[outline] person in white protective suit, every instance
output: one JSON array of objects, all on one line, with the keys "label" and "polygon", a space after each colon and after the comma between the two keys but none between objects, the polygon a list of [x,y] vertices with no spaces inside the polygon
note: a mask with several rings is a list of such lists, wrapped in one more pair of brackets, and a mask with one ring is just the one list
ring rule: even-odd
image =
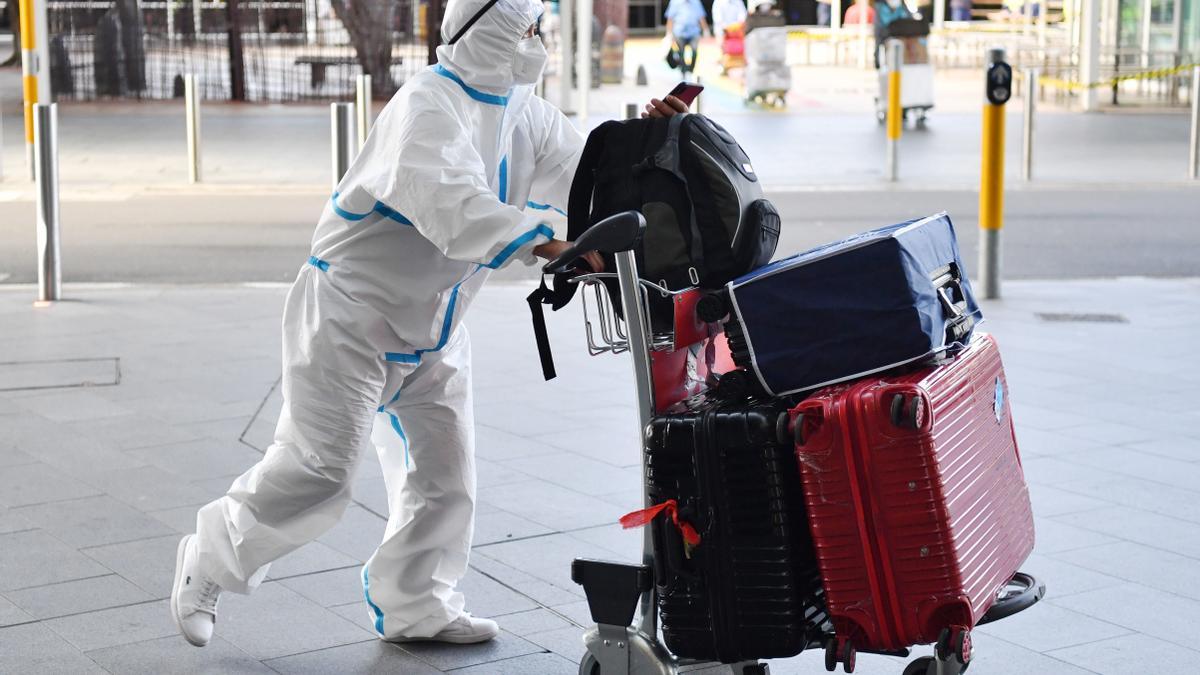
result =
[{"label": "person in white protective suit", "polygon": [[[362,570],[362,584],[371,622],[381,638],[393,641],[428,640],[461,643],[486,641],[499,633],[496,623],[468,615],[456,586],[466,572],[473,527],[475,485],[469,339],[461,319],[491,271],[517,260],[551,259],[566,249],[564,208],[584,138],[559,111],[532,93],[547,57],[535,27],[543,6],[534,0],[448,0],[436,64],[412,77],[382,111],[363,149],[326,206],[314,235],[311,255],[287,296],[283,322],[283,405],[274,440],[261,461],[234,481],[227,494],[199,509],[196,534],[185,536],[178,547],[170,611],[184,637],[195,646],[209,643],[221,590],[248,593],[264,579],[269,563],[319,536],[339,520],[350,500],[350,480],[368,439],[376,445],[388,493],[390,515],[383,541]],[[646,115],[665,116],[688,109],[676,99],[648,104]],[[593,253],[588,262],[603,265]]]}]

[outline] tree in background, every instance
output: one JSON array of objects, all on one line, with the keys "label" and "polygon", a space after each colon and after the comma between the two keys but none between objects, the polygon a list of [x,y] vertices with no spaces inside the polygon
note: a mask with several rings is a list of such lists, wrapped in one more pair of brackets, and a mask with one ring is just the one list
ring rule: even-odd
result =
[{"label": "tree in background", "polygon": [[348,32],[362,70],[372,76],[372,94],[375,99],[389,99],[396,88],[391,72],[392,58],[392,36],[396,3],[389,0],[330,0],[333,10]]}]

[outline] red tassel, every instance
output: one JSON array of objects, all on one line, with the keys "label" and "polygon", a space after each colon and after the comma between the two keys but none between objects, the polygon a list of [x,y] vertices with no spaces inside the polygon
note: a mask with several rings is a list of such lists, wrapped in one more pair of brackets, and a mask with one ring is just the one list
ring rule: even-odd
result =
[{"label": "red tassel", "polygon": [[647,508],[632,512],[620,518],[620,523],[625,530],[646,525],[661,513],[666,512],[680,532],[686,544],[693,548],[700,544],[701,537],[691,524],[679,518],[677,501],[672,498],[662,503]]}]

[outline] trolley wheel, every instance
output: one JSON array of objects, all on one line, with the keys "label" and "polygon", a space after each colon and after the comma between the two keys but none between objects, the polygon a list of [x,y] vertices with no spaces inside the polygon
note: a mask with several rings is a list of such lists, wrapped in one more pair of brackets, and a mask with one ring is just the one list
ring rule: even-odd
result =
[{"label": "trolley wheel", "polygon": [[842,647],[842,662],[845,673],[853,673],[855,669],[856,663],[857,651],[852,641],[847,640]]},{"label": "trolley wheel", "polygon": [[960,665],[965,666],[971,661],[973,645],[970,629],[957,629],[951,642],[951,646],[953,655]]},{"label": "trolley wheel", "polygon": [[886,122],[886,111],[876,109],[876,115],[877,123],[881,125]]},{"label": "trolley wheel", "polygon": [[579,675],[601,675],[601,667],[599,662],[593,654],[590,651],[586,653],[581,661],[579,671]]},{"label": "trolley wheel", "polygon": [[951,655],[950,650],[951,640],[952,634],[950,628],[944,628],[939,634],[938,638],[934,645],[935,653],[937,659],[944,661],[949,659]]},{"label": "trolley wheel", "polygon": [[936,675],[936,661],[934,657],[926,656],[917,659],[909,663],[905,668],[902,675]]},{"label": "trolley wheel", "polygon": [[1018,572],[998,594],[997,599],[992,606],[975,625],[981,625],[1002,619],[1029,608],[1038,602],[1045,594],[1045,585],[1034,577],[1024,572]]},{"label": "trolley wheel", "polygon": [[917,128],[925,128],[926,124],[927,117],[927,113],[926,109],[922,108],[915,111],[915,124]]},{"label": "trolley wheel", "polygon": [[834,672],[838,664],[838,640],[835,638],[830,638],[825,645],[825,667],[828,672]]}]

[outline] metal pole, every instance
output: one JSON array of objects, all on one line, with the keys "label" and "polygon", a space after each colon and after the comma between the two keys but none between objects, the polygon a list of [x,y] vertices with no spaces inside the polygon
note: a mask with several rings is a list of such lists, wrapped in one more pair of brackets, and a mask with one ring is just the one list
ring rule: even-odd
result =
[{"label": "metal pole", "polygon": [[336,102],[330,106],[331,118],[332,179],[333,189],[336,190],[341,180],[347,171],[351,162],[353,142],[353,104]]},{"label": "metal pole", "polygon": [[1195,66],[1193,70],[1190,94],[1191,102],[1191,109],[1189,178],[1194,180],[1200,177],[1200,66]]},{"label": "metal pole", "polygon": [[31,180],[35,178],[34,128],[35,124],[33,106],[40,102],[51,102],[50,79],[48,73],[49,63],[46,0],[20,0],[19,8],[20,16],[20,38],[22,53],[22,70],[27,166]]},{"label": "metal pole", "polygon": [[574,0],[562,0],[559,4],[559,9],[560,83],[560,109],[566,114],[571,114],[575,104],[572,94],[574,80],[573,73],[575,60],[574,53],[574,20],[575,4]]},{"label": "metal pole", "polygon": [[888,181],[893,182],[898,180],[898,142],[902,134],[903,122],[903,111],[901,105],[901,71],[903,60],[903,43],[896,39],[890,39],[886,42],[887,64],[888,71],[887,76],[888,85],[887,92],[887,157],[886,176]]},{"label": "metal pole", "polygon": [[38,103],[34,107],[35,178],[37,188],[36,211],[38,258],[38,303],[46,303],[59,300],[61,289],[61,257],[59,215],[57,130],[56,103]]},{"label": "metal pole", "polygon": [[[1000,297],[1000,233],[1003,223],[1003,200],[1005,111],[1003,103],[995,103],[989,98],[983,105],[982,160],[981,181],[979,203],[979,223],[981,230],[979,255],[980,267],[979,275],[983,285],[984,298],[995,299]],[[992,81],[994,71],[1007,69],[1003,48],[989,49],[988,84],[989,92],[1003,85],[1002,100],[1007,100],[1011,81],[998,83]]]},{"label": "metal pole", "polygon": [[189,178],[189,182],[193,184],[199,183],[201,179],[200,166],[200,105],[199,94],[196,88],[196,77],[193,73],[183,75],[185,94],[185,109]]},{"label": "metal pole", "polygon": [[1035,68],[1026,69],[1025,76],[1023,123],[1022,179],[1029,182],[1032,178],[1033,148],[1034,119],[1038,86],[1039,71]]},{"label": "metal pole", "polygon": [[578,117],[580,121],[580,127],[583,131],[587,132],[588,100],[590,93],[592,74],[592,50],[593,4],[592,0],[576,0],[576,77],[578,88]]},{"label": "metal pole", "polygon": [[623,119],[635,119],[640,117],[640,106],[636,103],[626,103],[624,109],[624,114]]},{"label": "metal pole", "polygon": [[357,148],[361,149],[365,145],[367,136],[372,122],[372,76],[368,74],[361,74],[357,76],[356,89],[356,124],[358,144]]},{"label": "metal pole", "polygon": [[[697,96],[694,100],[690,111],[697,114],[701,114],[701,102],[702,96]],[[701,79],[698,75],[694,75],[694,80],[697,85],[701,85]]]}]

